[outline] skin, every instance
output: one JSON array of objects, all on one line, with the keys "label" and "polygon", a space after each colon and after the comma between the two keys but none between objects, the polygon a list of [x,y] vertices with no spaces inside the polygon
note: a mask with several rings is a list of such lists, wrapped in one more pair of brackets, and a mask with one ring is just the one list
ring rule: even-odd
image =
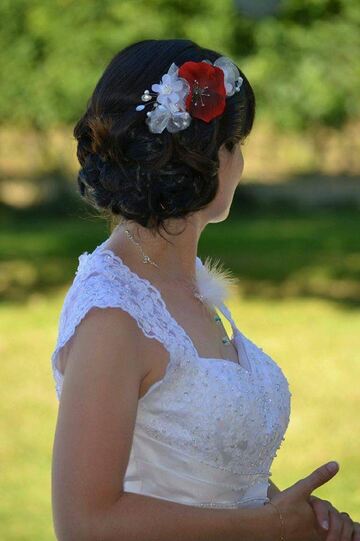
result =
[{"label": "skin", "polygon": [[162,285],[175,282],[188,283],[195,278],[195,263],[200,235],[208,223],[217,223],[225,220],[229,214],[235,190],[241,179],[244,166],[244,161],[240,144],[237,144],[231,153],[223,146],[219,149],[219,188],[216,197],[206,208],[196,212],[192,216],[187,216],[185,221],[180,220],[168,220],[166,226],[171,232],[181,232],[186,224],[185,230],[180,235],[168,235],[163,232],[163,236],[172,241],[172,245],[165,241],[161,236],[138,224],[128,221],[126,226],[140,243],[145,253],[158,263],[160,269],[156,269],[151,265],[145,265],[139,260],[139,251],[126,240],[126,236],[122,229],[113,231],[110,243],[114,250],[121,253],[135,271],[139,270],[141,275],[153,281]]},{"label": "skin", "polygon": [[[360,540],[360,523],[352,521],[351,517],[341,513],[332,505],[330,501],[322,499],[312,494],[309,499],[315,514],[318,525],[322,531],[326,531],[329,529],[322,526],[324,521],[327,521],[330,527],[326,541],[349,539],[356,541]],[[268,491],[268,496],[271,500],[277,494],[281,493],[281,490],[270,480],[270,485]]]},{"label": "skin", "polygon": [[[244,167],[244,159],[240,142],[230,152],[223,145],[219,151],[219,187],[216,197],[207,207],[187,217],[185,221],[173,220],[167,220],[167,226],[171,232],[184,231],[177,236],[162,234],[171,240],[173,244],[169,244],[158,235],[135,223],[128,221],[126,225],[147,255],[160,266],[159,270],[152,265],[145,265],[139,261],[139,254],[135,246],[127,240],[122,229],[113,231],[110,244],[114,251],[122,251],[122,256],[134,270],[149,280],[155,285],[161,284],[161,289],[166,292],[166,286],[173,289],[175,284],[179,288],[195,279],[196,271],[195,261],[198,250],[198,245],[201,234],[207,224],[224,221],[228,217],[236,188],[242,178]],[[329,501],[311,495],[310,501],[320,529],[324,532],[329,532],[325,541],[360,541],[360,524],[352,520],[350,516],[337,510]],[[268,495],[270,499],[281,491],[271,480]],[[329,529],[322,525],[326,519],[329,523]],[[160,378],[158,373],[149,384]],[[187,226],[183,231],[185,222]]]}]

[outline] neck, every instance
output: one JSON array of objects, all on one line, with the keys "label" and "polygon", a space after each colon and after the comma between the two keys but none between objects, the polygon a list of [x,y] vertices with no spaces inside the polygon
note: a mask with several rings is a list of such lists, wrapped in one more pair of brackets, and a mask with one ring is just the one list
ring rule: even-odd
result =
[{"label": "neck", "polygon": [[[196,277],[196,260],[199,238],[206,224],[200,223],[199,217],[192,217],[185,222],[180,220],[172,220],[172,224],[167,222],[166,227],[174,235],[162,231],[160,235],[134,222],[126,221],[119,224],[113,231],[111,236],[116,250],[121,253],[121,257],[125,256],[134,268],[146,268],[149,276],[161,277],[162,281],[171,283],[175,281],[192,282]],[[144,264],[142,250],[153,262],[157,264],[158,268],[150,263]],[[136,242],[140,244],[141,248],[129,239],[125,232],[125,228],[129,231]]]}]

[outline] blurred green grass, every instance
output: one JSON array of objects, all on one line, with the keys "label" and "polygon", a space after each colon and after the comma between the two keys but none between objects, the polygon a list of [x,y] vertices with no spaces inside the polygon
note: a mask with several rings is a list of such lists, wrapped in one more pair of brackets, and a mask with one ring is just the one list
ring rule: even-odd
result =
[{"label": "blurred green grass", "polygon": [[[241,278],[242,292],[247,297],[275,297],[304,296],[322,298],[350,306],[360,306],[360,244],[358,232],[360,223],[358,210],[348,209],[326,209],[312,210],[255,208],[245,211],[234,207],[228,219],[221,223],[208,225],[200,240],[198,253],[219,257]],[[41,214],[20,213],[18,218],[3,223],[0,241],[0,293],[5,299],[21,302],[34,293],[50,293],[71,279],[77,264],[77,257],[83,251],[90,250],[108,234],[108,228],[98,217],[85,213],[79,218],[75,210],[73,216],[62,218],[46,218]]]},{"label": "blurred green grass", "polygon": [[[208,225],[200,240],[198,255],[219,257],[239,278],[241,285],[228,304],[240,329],[278,362],[288,379],[292,393],[292,409],[289,427],[272,468],[272,480],[281,488],[285,488],[328,460],[337,459],[341,469],[332,481],[313,493],[331,501],[336,508],[348,511],[355,520],[360,520],[359,453],[360,427],[357,419],[360,403],[359,381],[360,319],[357,291],[359,271],[358,215],[354,212],[328,210],[314,213],[294,213],[275,211],[232,213],[225,222]],[[15,541],[54,539],[51,514],[51,456],[58,404],[50,366],[50,357],[56,341],[58,319],[64,296],[72,280],[80,253],[90,251],[108,235],[108,228],[98,219],[87,216],[57,219],[35,214],[3,223],[0,244],[0,286],[3,300],[0,306],[1,336],[0,342],[1,368],[0,429],[1,493],[5,496],[0,507],[0,539]]]}]

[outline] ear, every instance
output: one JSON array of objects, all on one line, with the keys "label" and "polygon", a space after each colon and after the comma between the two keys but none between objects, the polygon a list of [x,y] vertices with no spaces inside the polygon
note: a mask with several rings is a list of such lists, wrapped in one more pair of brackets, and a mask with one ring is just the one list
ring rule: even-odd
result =
[{"label": "ear", "polygon": [[219,150],[219,158],[220,156],[224,159],[228,158],[231,153],[226,147],[224,142],[220,147]]},{"label": "ear", "polygon": [[219,151],[220,152],[228,152],[228,150],[226,148],[225,143],[224,143],[220,146]]}]

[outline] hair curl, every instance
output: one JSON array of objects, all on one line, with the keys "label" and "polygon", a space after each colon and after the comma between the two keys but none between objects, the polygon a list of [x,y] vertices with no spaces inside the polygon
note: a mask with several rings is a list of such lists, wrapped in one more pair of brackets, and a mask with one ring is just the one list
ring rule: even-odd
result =
[{"label": "hair curl", "polygon": [[229,152],[239,142],[243,142],[251,131],[255,115],[255,97],[251,86],[243,72],[239,69],[243,81],[240,92],[226,98],[226,107],[223,114],[209,123],[193,118],[189,127],[177,133],[169,133],[166,129],[160,134],[151,133],[145,123],[146,109],[140,112],[135,110],[145,89],[158,82],[174,61],[178,66],[187,61],[216,60],[222,54],[201,47],[191,40],[183,39],[145,40],[130,45],[115,55],[106,68],[89,99],[86,111],[76,124],[73,133],[77,143],[77,156],[81,166],[77,180],[81,196],[98,210],[103,211],[111,218],[128,219],[159,232],[162,226],[166,232],[165,221],[170,218],[181,218],[205,207],[214,199],[218,189],[219,149],[224,143]]}]

